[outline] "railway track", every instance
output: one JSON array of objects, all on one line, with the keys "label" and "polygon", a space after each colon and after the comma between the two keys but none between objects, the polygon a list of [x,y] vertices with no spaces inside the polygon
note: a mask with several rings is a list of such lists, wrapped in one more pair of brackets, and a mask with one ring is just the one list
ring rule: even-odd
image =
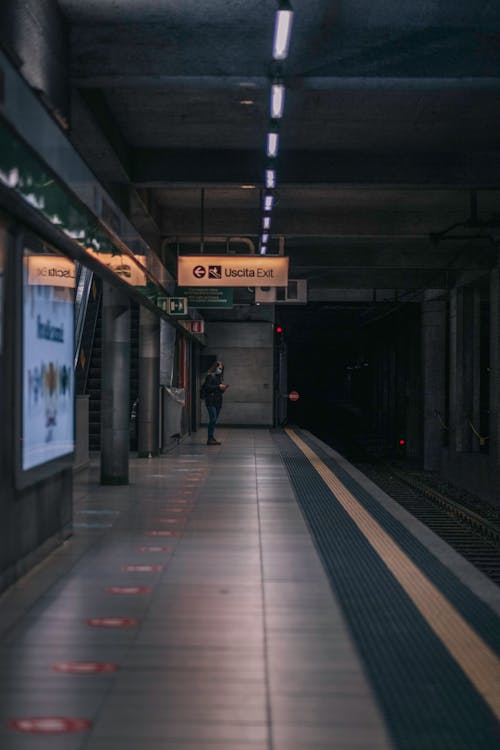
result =
[{"label": "railway track", "polygon": [[[356,460],[353,464],[402,506],[441,537],[465,558],[497,584],[500,585],[500,524],[485,517],[481,514],[432,487],[403,469],[382,461],[374,463]],[[491,515],[496,515],[493,508]]]}]

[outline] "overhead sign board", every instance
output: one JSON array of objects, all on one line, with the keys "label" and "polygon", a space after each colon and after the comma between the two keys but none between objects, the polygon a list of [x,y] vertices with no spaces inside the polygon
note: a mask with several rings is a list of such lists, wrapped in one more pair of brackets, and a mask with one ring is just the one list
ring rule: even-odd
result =
[{"label": "overhead sign board", "polygon": [[233,306],[233,289],[230,287],[183,287],[178,289],[179,296],[186,296],[188,299],[188,306],[195,308],[229,308]]},{"label": "overhead sign board", "polygon": [[273,287],[287,286],[289,259],[284,256],[236,255],[210,256],[206,255],[178,256],[178,286],[215,286],[246,287],[250,286]]}]

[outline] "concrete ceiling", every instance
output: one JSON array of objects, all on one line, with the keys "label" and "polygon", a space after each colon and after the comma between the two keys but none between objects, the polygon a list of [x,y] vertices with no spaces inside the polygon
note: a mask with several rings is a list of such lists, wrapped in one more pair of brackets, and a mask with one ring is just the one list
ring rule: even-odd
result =
[{"label": "concrete ceiling", "polygon": [[[281,128],[276,203],[272,221],[275,252],[281,236],[291,260],[291,277],[308,278],[317,295],[330,288],[419,288],[449,285],[465,274],[484,271],[496,260],[500,230],[500,4],[495,0],[382,0],[292,0],[295,14],[290,56],[281,71],[288,91]],[[258,239],[265,159],[265,136],[269,121],[269,91],[272,74],[271,52],[276,2],[272,0],[74,0],[58,0],[70,28],[73,95],[72,138],[92,167],[118,197],[126,186],[134,188],[134,217],[159,244],[206,236],[237,236]],[[442,240],[439,232],[466,220]]]}]

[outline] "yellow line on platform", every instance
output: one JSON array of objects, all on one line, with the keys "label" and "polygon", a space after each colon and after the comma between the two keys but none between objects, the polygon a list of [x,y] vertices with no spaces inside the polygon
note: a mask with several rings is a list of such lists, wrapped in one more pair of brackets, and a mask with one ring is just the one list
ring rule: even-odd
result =
[{"label": "yellow line on platform", "polygon": [[496,717],[500,720],[500,660],[493,651],[470,626],[451,604],[411,560],[391,537],[359,502],[338,478],[293,430],[286,428],[286,433],[307,458],[329,488],[413,602],[434,632],[493,711]]}]

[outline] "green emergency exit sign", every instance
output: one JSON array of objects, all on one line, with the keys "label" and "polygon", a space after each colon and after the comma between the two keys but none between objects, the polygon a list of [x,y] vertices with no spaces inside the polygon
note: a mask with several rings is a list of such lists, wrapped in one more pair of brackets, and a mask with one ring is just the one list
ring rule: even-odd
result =
[{"label": "green emergency exit sign", "polygon": [[170,315],[187,315],[188,302],[187,297],[158,297],[157,304],[158,302],[159,307]]}]

